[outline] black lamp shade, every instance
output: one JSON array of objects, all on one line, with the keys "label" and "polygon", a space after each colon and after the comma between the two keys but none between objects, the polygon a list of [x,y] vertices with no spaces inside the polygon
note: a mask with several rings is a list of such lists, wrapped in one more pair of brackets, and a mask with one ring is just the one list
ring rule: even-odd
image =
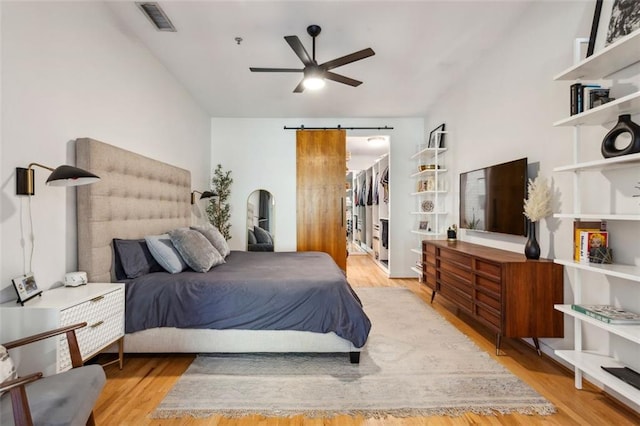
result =
[{"label": "black lamp shade", "polygon": [[205,191],[201,194],[200,199],[203,199],[212,198],[218,195],[211,191]]},{"label": "black lamp shade", "polygon": [[47,179],[46,184],[52,186],[77,186],[94,183],[100,180],[100,178],[94,174],[82,169],[67,165],[63,165],[56,168]]},{"label": "black lamp shade", "polygon": [[26,168],[16,167],[16,195],[34,195],[34,171],[33,167],[36,166],[46,169],[52,172],[45,183],[50,186],[76,186],[95,183],[101,178],[89,172],[82,169],[66,165],[62,165],[55,169],[36,163],[32,163]]},{"label": "black lamp shade", "polygon": [[195,194],[197,193],[202,195],[198,198],[201,199],[206,199],[215,197],[217,194],[211,191],[206,191],[202,192],[195,190],[191,192],[191,204],[195,204]]}]

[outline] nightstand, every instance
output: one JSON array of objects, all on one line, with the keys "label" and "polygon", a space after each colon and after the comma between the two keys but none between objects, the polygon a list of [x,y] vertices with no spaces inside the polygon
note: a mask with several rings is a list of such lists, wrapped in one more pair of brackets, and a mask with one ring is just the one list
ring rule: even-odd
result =
[{"label": "nightstand", "polygon": [[[79,287],[60,287],[43,292],[41,297],[35,298],[27,302],[22,306],[13,302],[0,304],[0,342],[6,342],[41,332],[85,321],[87,326],[76,331],[83,361],[87,360],[114,344],[118,344],[118,358],[104,365],[118,362],[121,370],[123,365],[124,323],[124,283],[90,283]],[[71,363],[66,336],[62,335],[56,339],[48,339],[34,344],[25,349],[12,352],[12,358],[17,366],[19,374],[41,371],[46,375],[53,374],[70,369]]]}]

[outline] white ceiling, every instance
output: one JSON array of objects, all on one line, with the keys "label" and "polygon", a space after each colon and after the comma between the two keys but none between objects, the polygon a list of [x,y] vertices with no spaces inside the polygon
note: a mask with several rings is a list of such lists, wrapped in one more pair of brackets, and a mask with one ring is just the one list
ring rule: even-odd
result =
[{"label": "white ceiling", "polygon": [[[526,10],[529,0],[369,1],[174,1],[158,2],[177,28],[177,33],[157,31],[132,1],[108,2],[124,33],[140,40],[183,85],[212,117],[425,117],[430,107],[446,89],[462,75],[469,72],[471,64],[492,46],[496,39],[517,29],[518,17]],[[376,55],[332,70],[364,82],[357,88],[330,81],[323,90],[315,92],[292,93],[303,75],[290,73],[251,73],[249,66],[264,67],[303,68],[300,61],[284,39],[284,35],[297,35],[311,55],[311,39],[305,31],[309,24],[319,24],[323,29],[316,42],[316,59],[321,63],[369,47],[376,51]],[[243,37],[239,46],[234,37]]]}]

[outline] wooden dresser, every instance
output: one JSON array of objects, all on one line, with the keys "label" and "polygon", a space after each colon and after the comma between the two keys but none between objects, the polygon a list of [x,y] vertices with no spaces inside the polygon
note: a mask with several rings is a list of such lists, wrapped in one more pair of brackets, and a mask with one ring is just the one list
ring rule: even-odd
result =
[{"label": "wooden dresser", "polygon": [[538,337],[563,337],[564,330],[562,313],[554,310],[554,304],[563,302],[563,266],[546,259],[528,260],[521,254],[460,241],[432,240],[424,240],[422,245],[423,283],[433,290],[432,299],[439,293],[463,312],[496,332],[496,350],[498,354],[502,337],[532,337],[539,353]]}]

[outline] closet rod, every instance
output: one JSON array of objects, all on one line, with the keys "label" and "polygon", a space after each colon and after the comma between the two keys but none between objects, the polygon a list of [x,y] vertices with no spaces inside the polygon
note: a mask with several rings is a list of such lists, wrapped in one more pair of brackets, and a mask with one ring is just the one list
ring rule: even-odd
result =
[{"label": "closet rod", "polygon": [[284,126],[284,130],[393,130],[394,128],[389,126],[379,127],[342,127],[340,124],[336,127],[305,127],[303,124],[299,127],[290,127]]}]

